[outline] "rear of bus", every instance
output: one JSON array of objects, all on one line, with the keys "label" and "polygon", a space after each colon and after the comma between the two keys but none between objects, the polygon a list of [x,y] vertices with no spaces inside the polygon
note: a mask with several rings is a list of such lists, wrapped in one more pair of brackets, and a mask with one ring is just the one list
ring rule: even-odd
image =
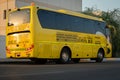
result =
[{"label": "rear of bus", "polygon": [[29,58],[34,56],[32,55],[34,47],[33,42],[33,35],[32,37],[33,33],[31,19],[31,8],[33,7],[26,7],[24,8],[16,9],[13,11],[12,11],[8,14],[8,18],[6,30],[6,54],[7,58]]}]

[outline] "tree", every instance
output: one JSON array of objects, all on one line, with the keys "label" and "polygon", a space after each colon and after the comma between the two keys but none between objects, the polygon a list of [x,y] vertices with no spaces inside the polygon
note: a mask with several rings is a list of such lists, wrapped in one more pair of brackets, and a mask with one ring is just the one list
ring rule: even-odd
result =
[{"label": "tree", "polygon": [[[107,21],[105,22],[109,25],[115,26],[114,27],[116,31],[116,32],[115,36],[113,32],[115,31],[111,30],[112,45],[113,51],[113,57],[118,57],[119,56],[120,58],[120,52],[119,54],[120,50],[120,9],[115,9],[111,11],[106,11],[108,12],[98,10],[99,9],[91,8],[86,8],[86,10],[82,13],[86,14],[101,18],[105,21]],[[101,14],[99,15],[94,14],[94,12],[95,12],[98,11],[99,12],[100,11]]]},{"label": "tree", "polygon": [[112,43],[113,51],[113,56],[120,56],[120,52],[119,54],[120,50],[120,36],[119,38],[120,34],[120,10],[118,9],[114,9],[113,11],[103,12],[102,16],[103,20],[104,20],[108,23],[107,24],[113,25],[115,27],[116,31],[116,35],[113,35],[113,32],[111,32],[112,36],[111,35],[112,39]]}]

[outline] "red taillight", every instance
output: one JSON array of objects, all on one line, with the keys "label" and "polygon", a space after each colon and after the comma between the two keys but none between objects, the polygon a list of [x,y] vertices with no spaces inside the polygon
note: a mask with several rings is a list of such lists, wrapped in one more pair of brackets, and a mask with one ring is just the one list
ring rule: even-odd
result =
[{"label": "red taillight", "polygon": [[25,50],[30,51],[34,48],[34,45],[31,45],[30,47]]},{"label": "red taillight", "polygon": [[10,48],[9,50],[7,46],[6,48],[6,52],[10,54]]}]

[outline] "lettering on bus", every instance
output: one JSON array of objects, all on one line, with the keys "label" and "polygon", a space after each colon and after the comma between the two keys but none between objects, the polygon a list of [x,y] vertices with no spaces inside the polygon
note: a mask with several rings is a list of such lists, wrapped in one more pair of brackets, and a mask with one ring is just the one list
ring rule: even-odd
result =
[{"label": "lettering on bus", "polygon": [[10,49],[10,51],[25,51],[27,49],[25,48],[18,48],[14,49]]},{"label": "lettering on bus", "polygon": [[88,43],[93,43],[93,38],[89,36],[86,38],[88,39]]},{"label": "lettering on bus", "polygon": [[21,44],[29,43],[29,41],[22,41],[18,42],[15,40],[10,40],[12,41],[8,41],[9,46],[11,44],[18,44],[23,43]]},{"label": "lettering on bus", "polygon": [[101,41],[99,40],[101,40],[99,36],[96,36],[95,39],[95,44],[101,44]]},{"label": "lettering on bus", "polygon": [[57,35],[57,41],[64,41],[71,42],[75,42],[88,43],[93,43],[93,38],[91,37],[83,36],[79,36],[75,34],[71,34],[65,33],[57,32],[56,37]]},{"label": "lettering on bus", "polygon": [[12,41],[8,41],[9,46],[11,44],[16,44],[18,42],[15,40],[10,40]]},{"label": "lettering on bus", "polygon": [[73,42],[77,42],[78,38],[77,40],[78,36],[77,35],[69,34],[59,33],[55,34],[57,35],[57,41],[68,41],[69,43],[69,41]]},{"label": "lettering on bus", "polygon": [[95,41],[95,44],[101,44],[101,42],[99,41]]}]

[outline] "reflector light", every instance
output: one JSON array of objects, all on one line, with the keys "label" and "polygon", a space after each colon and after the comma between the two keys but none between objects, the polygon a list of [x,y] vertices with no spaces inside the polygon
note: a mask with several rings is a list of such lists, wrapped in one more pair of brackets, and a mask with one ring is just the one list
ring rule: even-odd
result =
[{"label": "reflector light", "polygon": [[32,1],[31,6],[35,6],[35,3],[33,2]]},{"label": "reflector light", "polygon": [[30,47],[25,50],[30,51],[34,48],[34,45],[31,45]]},{"label": "reflector light", "polygon": [[6,52],[10,54],[10,50],[6,47]]}]

